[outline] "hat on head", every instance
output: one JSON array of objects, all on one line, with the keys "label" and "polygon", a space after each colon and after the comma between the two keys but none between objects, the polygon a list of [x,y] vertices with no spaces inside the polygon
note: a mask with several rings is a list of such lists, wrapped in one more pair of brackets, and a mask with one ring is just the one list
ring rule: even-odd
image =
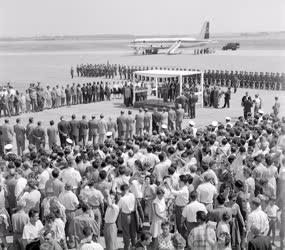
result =
[{"label": "hat on head", "polygon": [[230,117],[226,117],[225,120],[227,121],[231,121],[231,118]]},{"label": "hat on head", "polygon": [[195,126],[195,122],[191,120],[189,122],[190,127],[191,126]]},{"label": "hat on head", "polygon": [[112,132],[110,131],[109,130],[106,134],[107,137],[111,137],[112,136]]},{"label": "hat on head", "polygon": [[252,203],[257,206],[260,206],[261,202],[261,201],[258,197],[254,197],[252,200]]},{"label": "hat on head", "polygon": [[71,145],[73,144],[73,141],[69,138],[68,139],[67,137],[66,142]]},{"label": "hat on head", "polygon": [[7,151],[12,150],[13,146],[12,144],[8,144],[6,145],[5,145],[4,149]]},{"label": "hat on head", "polygon": [[211,125],[214,127],[217,127],[218,123],[217,121],[212,121]]},{"label": "hat on head", "polygon": [[167,129],[167,125],[166,124],[162,124],[162,126],[160,126],[164,129]]}]

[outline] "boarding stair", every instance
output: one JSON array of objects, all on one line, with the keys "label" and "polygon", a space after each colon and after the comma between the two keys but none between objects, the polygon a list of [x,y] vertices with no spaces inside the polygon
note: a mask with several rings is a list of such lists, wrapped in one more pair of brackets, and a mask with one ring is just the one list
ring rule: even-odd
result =
[{"label": "boarding stair", "polygon": [[167,53],[168,55],[173,54],[175,54],[180,53],[176,50],[180,47],[181,43],[181,41],[179,41],[175,42],[168,50]]}]

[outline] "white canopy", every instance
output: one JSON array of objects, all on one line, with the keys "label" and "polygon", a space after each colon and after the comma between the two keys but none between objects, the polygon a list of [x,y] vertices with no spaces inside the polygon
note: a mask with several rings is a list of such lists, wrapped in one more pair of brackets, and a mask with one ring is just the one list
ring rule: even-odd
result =
[{"label": "white canopy", "polygon": [[186,71],[168,70],[147,70],[145,71],[135,71],[134,74],[137,75],[149,77],[159,78],[168,77],[173,77],[186,76],[200,74],[202,73],[199,71]]},{"label": "white canopy", "polygon": [[[179,83],[180,87],[179,90],[179,95],[182,95],[183,76],[198,75],[200,75],[201,79],[201,91],[195,94],[202,96],[201,97],[202,101],[201,104],[203,108],[203,92],[204,80],[204,76],[203,72],[197,71],[190,71],[184,70],[186,71],[180,70],[182,71],[176,70],[148,70],[144,71],[137,71],[133,72],[134,77],[134,79],[136,75],[147,77],[151,77],[155,79],[156,89],[156,97],[158,97],[158,78],[164,78],[179,77]],[[135,102],[135,85],[134,88],[133,102]]]}]

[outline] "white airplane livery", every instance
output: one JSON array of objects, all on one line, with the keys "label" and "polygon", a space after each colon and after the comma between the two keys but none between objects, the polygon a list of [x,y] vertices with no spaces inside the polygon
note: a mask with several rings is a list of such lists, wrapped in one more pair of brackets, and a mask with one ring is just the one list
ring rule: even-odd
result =
[{"label": "white airplane livery", "polygon": [[206,21],[203,26],[198,38],[181,37],[175,38],[171,37],[161,38],[142,38],[131,41],[130,46],[134,49],[136,54],[157,54],[159,50],[166,50],[166,54],[173,54],[182,53],[177,50],[180,48],[209,48],[211,44],[216,43],[214,40],[210,40],[209,29],[209,23],[210,22]]}]

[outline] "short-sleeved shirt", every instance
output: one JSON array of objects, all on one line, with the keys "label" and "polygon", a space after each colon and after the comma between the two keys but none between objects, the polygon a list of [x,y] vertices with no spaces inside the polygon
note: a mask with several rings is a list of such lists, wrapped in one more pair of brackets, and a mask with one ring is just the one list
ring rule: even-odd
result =
[{"label": "short-sleeved shirt", "polygon": [[33,240],[40,237],[40,232],[43,228],[43,225],[41,221],[39,220],[34,224],[36,225],[32,225],[30,222],[24,226],[23,233],[23,234],[22,238],[26,240]]}]

